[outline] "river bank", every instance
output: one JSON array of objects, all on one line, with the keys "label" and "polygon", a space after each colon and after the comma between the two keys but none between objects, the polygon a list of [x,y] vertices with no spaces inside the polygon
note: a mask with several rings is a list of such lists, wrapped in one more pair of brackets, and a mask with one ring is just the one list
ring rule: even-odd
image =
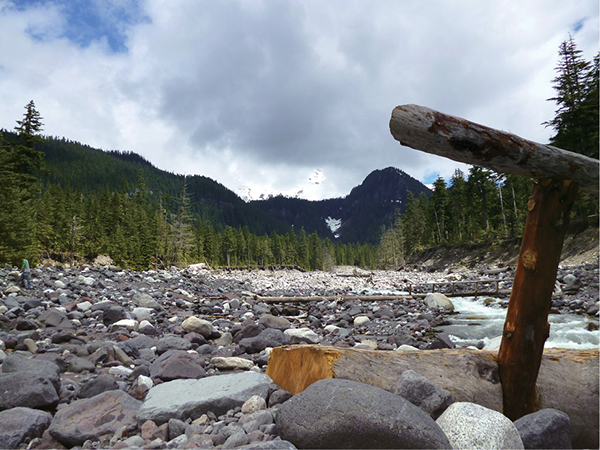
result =
[{"label": "river bank", "polygon": [[[238,399],[220,407],[208,406],[199,423],[139,419],[138,412],[152,388],[180,380],[206,380],[235,374],[264,375],[271,348],[294,343],[309,343],[335,347],[394,351],[411,347],[421,351],[454,345],[438,332],[450,319],[449,311],[428,307],[421,299],[404,295],[409,289],[426,292],[431,283],[469,280],[494,275],[503,288],[510,289],[513,269],[492,267],[434,272],[406,271],[365,271],[343,266],[331,272],[209,270],[199,266],[163,271],[132,272],[108,265],[91,267],[40,267],[32,270],[32,290],[18,287],[18,270],[0,269],[0,360],[3,364],[0,379],[0,409],[4,423],[32,424],[17,442],[29,442],[30,448],[116,448],[154,445],[183,449],[187,445],[234,446],[272,441],[279,436],[274,420],[277,405],[289,399],[289,393],[261,378],[257,381],[267,409],[252,411]],[[598,270],[589,265],[560,268],[556,310],[596,315]],[[303,303],[264,302],[263,297],[311,297]],[[356,297],[374,295],[395,297],[387,300],[363,301]],[[117,415],[107,412],[117,405],[132,408]],[[169,398],[186,397],[184,390],[168,394]],[[74,430],[68,423],[87,424]],[[252,414],[263,411],[260,421]],[[44,425],[38,425],[41,413]]]}]

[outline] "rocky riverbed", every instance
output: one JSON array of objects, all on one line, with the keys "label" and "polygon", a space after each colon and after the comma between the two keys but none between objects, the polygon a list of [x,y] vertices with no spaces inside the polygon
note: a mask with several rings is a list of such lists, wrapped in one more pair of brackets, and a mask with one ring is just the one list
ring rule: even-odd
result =
[{"label": "rocky riverbed", "polygon": [[[384,350],[441,348],[454,345],[435,328],[447,323],[451,310],[427,306],[421,297],[397,296],[401,293],[425,293],[436,282],[436,290],[451,290],[451,282],[497,277],[501,291],[510,289],[513,275],[511,268],[486,267],[478,270],[461,270],[453,272],[369,272],[351,268],[338,268],[335,272],[263,271],[212,271],[199,266],[163,271],[132,272],[112,266],[76,267],[55,266],[32,269],[32,289],[19,288],[19,272],[8,267],[0,271],[0,440],[0,447],[59,448],[121,448],[132,447],[157,448],[237,447],[251,444],[263,448],[295,448],[289,443],[281,441],[277,411],[291,395],[269,381],[264,373],[271,348],[291,343],[308,343]],[[589,264],[560,268],[554,304],[555,310],[598,315],[598,268]],[[303,302],[281,302],[273,297],[305,297]],[[172,400],[177,411],[160,409]],[[383,296],[373,301],[363,297],[375,295]],[[194,398],[192,407],[181,398]],[[199,390],[203,398],[194,397]]]}]

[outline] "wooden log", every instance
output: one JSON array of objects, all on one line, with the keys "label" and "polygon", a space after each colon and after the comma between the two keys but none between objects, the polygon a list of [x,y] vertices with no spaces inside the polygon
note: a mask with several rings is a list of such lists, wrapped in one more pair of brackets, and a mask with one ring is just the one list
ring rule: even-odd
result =
[{"label": "wooden log", "polygon": [[528,214],[503,332],[503,336],[498,357],[500,379],[503,387],[504,414],[513,421],[537,410],[536,381],[540,365],[545,341],[549,335],[550,327],[547,319],[551,307],[553,291],[564,238],[569,221],[569,214],[577,192],[577,183],[569,181],[555,181],[548,180],[536,183],[528,203]]},{"label": "wooden log", "polygon": [[[400,299],[421,298],[426,297],[426,293],[413,293],[409,295],[383,295],[359,296],[355,295],[349,296],[335,296],[283,297],[265,297],[257,296],[256,300],[266,303],[304,303],[324,301],[392,301]],[[474,297],[487,295],[488,296],[507,296],[512,292],[509,290],[502,290],[497,289],[490,291],[473,291],[461,293],[443,293],[448,297]]]},{"label": "wooden log", "polygon": [[[315,345],[293,345],[272,349],[266,372],[275,383],[294,394],[301,392],[312,383],[324,378],[337,378],[348,379],[372,385],[394,392],[400,375],[406,370],[411,369],[421,374],[437,385],[451,392],[456,401],[473,402],[497,411],[502,411],[502,392],[498,377],[498,367],[495,353],[459,349],[433,350],[410,352],[363,350]],[[599,349],[581,350],[545,349],[538,380],[538,404],[543,408],[553,408],[566,412],[572,420],[572,440],[574,448],[598,448],[599,425]]]},{"label": "wooden log", "polygon": [[548,145],[541,144],[504,132],[449,115],[419,105],[401,105],[393,110],[390,125],[391,133],[402,145],[469,164],[482,166],[497,172],[520,175],[536,179],[552,178],[578,181],[581,189],[598,192],[599,186],[600,162],[595,159]]}]

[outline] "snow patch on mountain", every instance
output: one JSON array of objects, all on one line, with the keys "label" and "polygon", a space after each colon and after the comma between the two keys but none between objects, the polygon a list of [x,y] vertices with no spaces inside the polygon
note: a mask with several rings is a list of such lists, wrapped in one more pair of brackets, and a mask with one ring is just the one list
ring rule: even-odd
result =
[{"label": "snow patch on mountain", "polygon": [[337,219],[330,217],[326,217],[325,221],[328,227],[333,234],[336,239],[340,237],[340,234],[335,232],[341,227],[342,224],[342,220],[341,219]]}]

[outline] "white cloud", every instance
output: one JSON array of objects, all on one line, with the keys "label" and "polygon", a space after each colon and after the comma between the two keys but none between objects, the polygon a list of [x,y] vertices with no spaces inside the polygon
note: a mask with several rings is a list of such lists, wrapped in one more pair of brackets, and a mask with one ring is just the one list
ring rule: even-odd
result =
[{"label": "white cloud", "polygon": [[[416,103],[545,143],[553,132],[540,124],[553,117],[555,105],[545,100],[553,95],[551,84],[558,57],[558,45],[571,33],[589,61],[598,50],[598,2],[590,0],[572,2],[443,0],[367,1],[248,1],[200,2],[147,0],[124,10],[114,1],[104,9],[94,7],[97,34],[75,39],[75,25],[64,0],[37,2],[37,6],[16,8],[12,2],[0,0],[0,28],[8,38],[0,40],[0,127],[12,128],[32,98],[45,119],[46,133],[80,141],[99,148],[129,150],[142,154],[158,167],[175,172],[208,176],[235,190],[243,186],[290,194],[303,188],[307,197],[324,198],[345,195],[372,171],[394,165],[422,181],[439,173],[448,180],[459,164],[399,146],[389,133],[388,123],[392,109],[399,104]],[[317,167],[325,177],[319,185],[305,183]]]}]

